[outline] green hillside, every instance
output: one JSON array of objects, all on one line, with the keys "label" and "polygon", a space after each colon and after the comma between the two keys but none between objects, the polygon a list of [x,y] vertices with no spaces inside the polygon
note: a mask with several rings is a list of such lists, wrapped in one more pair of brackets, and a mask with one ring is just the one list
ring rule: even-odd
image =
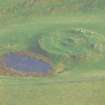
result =
[{"label": "green hillside", "polygon": [[[105,0],[0,0],[0,98],[0,105],[105,105],[105,92],[104,94],[105,88]],[[3,65],[5,56],[11,53],[20,54],[26,53],[26,56],[51,63],[52,67],[52,74],[45,77],[36,77],[31,75],[29,76],[20,76],[16,74],[11,73],[13,69],[9,67],[10,71],[9,71],[7,66],[8,73],[6,70],[5,72],[5,67],[2,67]]]},{"label": "green hillside", "polygon": [[[68,70],[74,69],[74,65],[76,65],[75,68],[76,68],[80,67],[80,71],[87,68],[89,67],[85,65],[89,65],[90,69],[97,69],[97,67],[93,66],[93,64],[96,65],[98,61],[98,70],[99,69],[103,69],[105,68],[103,63],[104,59],[104,55],[105,47],[104,48],[105,40],[105,33],[104,26],[105,28],[104,22],[105,24],[104,17],[104,1],[102,0],[47,0],[21,0],[15,1],[17,0],[5,0],[0,2],[1,13],[0,18],[0,55],[1,57],[11,52],[15,53],[18,52],[32,52],[41,54],[44,56],[46,55],[52,62],[54,70],[57,71],[61,68],[63,68],[63,71],[68,71],[66,70],[68,67]],[[66,62],[67,60],[68,64],[66,64],[65,60]],[[59,67],[59,65],[63,66]]]}]

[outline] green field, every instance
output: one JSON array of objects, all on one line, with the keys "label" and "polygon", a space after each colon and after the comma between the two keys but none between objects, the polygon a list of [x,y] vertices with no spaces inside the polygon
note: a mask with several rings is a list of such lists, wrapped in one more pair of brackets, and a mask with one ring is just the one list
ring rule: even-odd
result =
[{"label": "green field", "polygon": [[10,76],[0,75],[0,105],[105,105],[105,61],[105,14],[104,16],[105,10],[105,0],[0,0],[0,57],[10,52],[33,51],[37,51],[43,54],[45,53],[51,60],[53,65],[54,71],[53,75],[46,77],[26,77]]},{"label": "green field", "polygon": [[[66,105],[70,104],[75,105],[104,105],[105,101],[104,99],[105,95],[104,93],[105,91],[105,82],[104,80],[92,81],[93,80],[89,81],[75,82],[56,83],[56,80],[53,82],[46,80],[45,81],[36,79],[20,79],[14,80],[16,79],[7,78],[8,80],[1,79],[0,82],[1,86],[0,87],[0,94],[2,95],[0,99],[0,104],[3,105],[24,105],[22,104],[31,105],[53,105],[51,104],[60,105]],[[46,81],[46,84],[44,84],[42,83]]]}]

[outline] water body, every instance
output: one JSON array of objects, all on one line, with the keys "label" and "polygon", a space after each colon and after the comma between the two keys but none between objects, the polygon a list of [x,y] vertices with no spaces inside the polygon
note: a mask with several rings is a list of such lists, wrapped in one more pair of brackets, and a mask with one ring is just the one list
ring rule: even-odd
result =
[{"label": "water body", "polygon": [[51,70],[52,66],[51,68],[51,64],[45,62],[40,60],[34,59],[32,59],[32,58],[28,56],[24,56],[12,53],[7,55],[6,56],[4,62],[8,68],[12,68],[20,72],[20,71],[25,72],[35,72],[39,73],[37,72],[47,73]]}]

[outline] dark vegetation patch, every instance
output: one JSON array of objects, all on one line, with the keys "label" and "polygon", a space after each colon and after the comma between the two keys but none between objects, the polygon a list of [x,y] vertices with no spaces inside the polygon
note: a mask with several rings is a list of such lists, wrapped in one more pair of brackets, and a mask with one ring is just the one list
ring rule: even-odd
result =
[{"label": "dark vegetation patch", "polygon": [[3,16],[15,17],[15,16],[19,17],[17,16],[23,16],[38,15],[42,15],[59,14],[69,14],[75,12],[84,12],[82,13],[88,12],[97,11],[95,12],[102,10],[100,11],[105,11],[104,5],[105,5],[105,3],[102,1],[104,0],[43,0],[45,1],[41,0],[17,0],[19,1],[15,0],[14,1],[12,0],[5,0],[8,2],[2,1],[0,1],[0,14],[1,18]]}]

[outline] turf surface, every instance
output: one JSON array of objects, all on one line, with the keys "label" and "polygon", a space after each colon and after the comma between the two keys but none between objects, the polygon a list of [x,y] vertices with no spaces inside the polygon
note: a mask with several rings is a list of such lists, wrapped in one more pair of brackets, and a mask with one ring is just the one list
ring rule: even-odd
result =
[{"label": "turf surface", "polygon": [[[104,46],[99,46],[98,48],[99,52],[102,51],[100,54],[95,53],[93,57],[87,60],[82,57],[78,56],[74,59],[72,57],[71,61],[68,56],[64,54],[63,49],[61,44],[59,44],[60,41],[50,45],[48,41],[50,36],[53,37],[51,32],[58,32],[58,39],[63,37],[59,37],[60,35],[64,37],[61,31],[60,32],[57,30],[74,29],[83,29],[88,30],[92,32],[95,32],[98,36],[98,40],[95,40],[95,44],[99,44],[104,42],[105,29],[105,14],[104,16],[105,7],[104,9],[105,4],[104,0],[62,0],[62,2],[59,0],[43,0],[45,1],[39,0],[30,0],[32,1],[26,0],[3,0],[5,1],[0,0],[0,54],[1,58],[4,54],[11,52],[17,52],[28,51],[37,52],[45,55],[49,57],[53,62],[54,66],[54,70],[63,73],[56,73],[52,76],[46,77],[45,78],[41,77],[28,77],[4,76],[0,76],[0,105],[59,105],[105,105],[105,67]],[[48,48],[43,47],[43,50],[39,48],[38,40],[43,37],[47,40],[45,45],[52,46]],[[51,49],[54,44],[59,47],[60,51],[57,49]],[[83,48],[83,43],[79,41],[76,45],[81,44],[79,48]],[[72,51],[69,46],[68,49],[64,49],[67,51]],[[91,40],[97,39],[97,37],[93,36],[95,37]],[[44,37],[45,34],[49,37]],[[86,45],[87,51],[88,49]],[[66,36],[68,39],[67,35]]]}]

